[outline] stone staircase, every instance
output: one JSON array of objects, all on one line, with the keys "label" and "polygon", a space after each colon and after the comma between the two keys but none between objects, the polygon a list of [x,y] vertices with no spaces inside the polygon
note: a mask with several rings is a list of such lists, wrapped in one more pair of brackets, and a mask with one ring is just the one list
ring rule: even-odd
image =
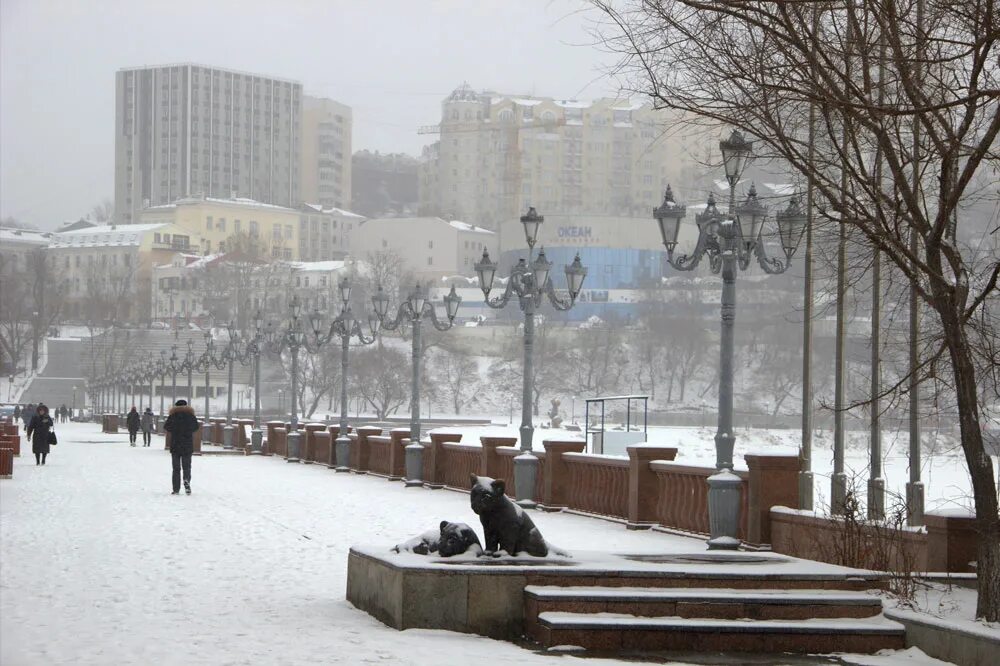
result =
[{"label": "stone staircase", "polygon": [[863,592],[872,581],[847,577],[838,579],[801,577],[777,579],[751,575],[743,577],[735,587],[733,579],[705,577],[675,581],[677,587],[660,586],[664,581],[655,581],[655,587],[528,585],[524,590],[524,624],[526,637],[546,649],[562,646],[573,646],[597,653],[614,654],[677,651],[783,653],[822,653],[841,652],[868,653],[904,647],[905,628],[883,617],[881,599]]}]

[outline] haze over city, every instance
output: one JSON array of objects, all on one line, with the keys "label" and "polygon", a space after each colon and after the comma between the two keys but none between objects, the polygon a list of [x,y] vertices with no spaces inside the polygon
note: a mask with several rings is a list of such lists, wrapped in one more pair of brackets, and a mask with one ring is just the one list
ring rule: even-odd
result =
[{"label": "haze over city", "polygon": [[275,2],[260,0],[149,2],[112,1],[96,3],[56,0],[4,0],[0,5],[0,217],[13,217],[46,230],[87,213],[94,203],[114,195],[114,74],[119,68],[190,62],[302,81],[306,94],[333,98],[354,108],[354,148],[418,155],[430,138],[416,134],[417,127],[439,121],[441,100],[464,80],[476,88],[583,100],[616,94],[617,85],[602,73],[612,59],[595,49],[581,5],[569,0],[485,0],[481,2],[384,0],[373,2],[302,0]]},{"label": "haze over city", "polygon": [[381,663],[429,666],[795,663],[855,666],[997,666],[1000,632],[1000,0],[795,0],[0,0],[0,664],[54,666]]}]

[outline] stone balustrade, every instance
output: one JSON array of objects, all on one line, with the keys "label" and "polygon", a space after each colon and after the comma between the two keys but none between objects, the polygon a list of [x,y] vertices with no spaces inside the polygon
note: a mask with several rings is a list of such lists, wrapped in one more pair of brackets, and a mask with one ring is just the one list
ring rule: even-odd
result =
[{"label": "stone balustrade", "polygon": [[[581,440],[544,440],[544,450],[532,452],[539,458],[539,473],[534,495],[543,511],[567,510],[621,520],[628,529],[658,528],[703,535],[709,534],[707,479],[718,471],[713,467],[676,463],[677,448],[642,444],[627,447],[628,458],[583,453],[586,444]],[[826,546],[838,535],[837,520],[783,507],[797,505],[798,455],[745,455],[748,470],[734,472],[742,480],[739,537],[750,545],[769,546],[776,552],[804,558],[835,561],[834,550]],[[450,488],[466,492],[471,474],[506,479],[508,495],[518,498],[513,472],[513,458],[522,454],[514,437],[481,437],[479,443],[463,442],[461,433],[431,431],[423,444],[423,487],[430,489]],[[975,519],[969,515],[927,513],[927,527],[902,530],[897,539],[906,551],[906,561],[919,570],[968,572],[975,557]],[[398,428],[384,433],[381,427],[363,426],[350,431],[349,469],[358,474],[373,474],[400,481],[405,474],[405,448],[410,442],[408,429]],[[304,460],[336,466],[334,445],[340,427],[305,425],[302,439],[308,440]],[[287,429],[282,421],[267,422],[267,453],[285,456]],[[898,559],[889,564],[899,566]]]}]

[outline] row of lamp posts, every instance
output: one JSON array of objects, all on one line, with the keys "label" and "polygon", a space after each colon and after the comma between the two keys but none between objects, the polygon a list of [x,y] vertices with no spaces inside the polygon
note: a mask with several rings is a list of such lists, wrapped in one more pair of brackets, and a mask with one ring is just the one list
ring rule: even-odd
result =
[{"label": "row of lamp posts", "polygon": [[[768,257],[761,233],[767,213],[752,185],[744,204],[736,206],[736,186],[753,146],[736,130],[720,144],[730,193],[728,211],[721,214],[711,194],[705,211],[695,216],[699,236],[692,254],[675,255],[682,220],[686,215],[686,207],[676,202],[668,185],[662,204],[654,210],[670,265],[681,272],[695,269],[706,257],[713,273],[722,275],[718,425],[715,440],[718,473],[709,478],[710,548],[735,549],[738,545],[740,479],[732,473],[735,442],[733,415],[735,288],[737,270],[746,270],[754,260],[768,274],[785,273],[805,230],[806,217],[796,196],[775,216],[785,260]],[[287,458],[290,463],[299,461],[301,435],[298,431],[298,355],[303,348],[312,353],[338,336],[341,341],[341,407],[339,435],[335,444],[338,471],[345,471],[349,443],[347,432],[347,388],[348,350],[352,336],[362,346],[374,342],[380,330],[396,330],[407,323],[411,326],[412,356],[410,439],[406,459],[408,485],[418,485],[421,474],[420,413],[421,323],[427,317],[438,331],[451,329],[461,300],[453,288],[444,299],[447,321],[439,320],[425,287],[417,284],[390,318],[390,299],[380,284],[373,298],[374,316],[369,316],[367,336],[350,308],[351,284],[346,277],[338,284],[342,311],[326,326],[318,310],[309,316],[310,332],[303,331],[300,302],[297,296],[290,302],[290,316],[283,326],[263,325],[259,313],[255,319],[255,334],[240,352],[240,333],[229,326],[229,343],[219,359],[213,354],[211,337],[207,335],[206,353],[194,361],[190,347],[184,362],[179,364],[175,352],[157,364],[145,366],[143,376],[150,379],[159,371],[161,378],[161,403],[164,372],[173,372],[175,394],[177,369],[184,366],[190,373],[192,368],[203,368],[206,374],[206,419],[208,414],[208,374],[211,366],[229,369],[226,446],[232,446],[231,405],[233,363],[251,358],[254,365],[255,423],[254,448],[259,450],[260,356],[264,348],[279,355],[287,350],[291,357],[291,408]],[[533,427],[532,420],[534,316],[546,299],[557,311],[571,310],[580,294],[587,272],[578,255],[565,269],[566,297],[558,294],[550,278],[551,265],[543,250],[533,255],[543,217],[532,207],[521,219],[529,252],[515,263],[499,295],[491,298],[498,267],[486,250],[474,267],[488,307],[501,310],[515,298],[524,316],[520,454],[515,460],[515,483],[519,504],[533,507],[539,460],[532,452]],[[109,382],[98,382],[100,396],[106,396]]]}]

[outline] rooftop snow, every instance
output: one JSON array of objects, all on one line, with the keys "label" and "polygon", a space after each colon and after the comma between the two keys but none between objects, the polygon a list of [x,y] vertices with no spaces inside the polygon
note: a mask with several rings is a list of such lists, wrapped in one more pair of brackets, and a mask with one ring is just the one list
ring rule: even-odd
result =
[{"label": "rooftop snow", "polygon": [[4,242],[29,244],[38,245],[47,245],[50,241],[51,234],[33,230],[27,230],[4,227],[0,229],[0,241]]},{"label": "rooftop snow", "polygon": [[169,225],[163,223],[155,224],[105,225],[64,232],[53,237],[49,247],[98,246],[136,246],[141,243],[143,234]]},{"label": "rooftop snow", "polygon": [[302,272],[328,272],[342,270],[345,265],[345,261],[328,260],[330,261],[302,262],[289,262],[289,266],[294,270]]},{"label": "rooftop snow", "polygon": [[216,204],[282,211],[294,213],[299,212],[294,209],[279,205],[263,203],[252,199],[239,197],[235,198],[191,197],[187,197],[179,199],[172,203],[158,205],[145,208],[144,211],[151,211],[173,209],[180,205],[194,205],[206,202]]},{"label": "rooftop snow", "polygon": [[319,204],[312,204],[306,203],[302,205],[319,213],[338,215],[345,217],[353,217],[361,219],[365,219],[365,216],[346,210],[334,207],[325,208]]}]

